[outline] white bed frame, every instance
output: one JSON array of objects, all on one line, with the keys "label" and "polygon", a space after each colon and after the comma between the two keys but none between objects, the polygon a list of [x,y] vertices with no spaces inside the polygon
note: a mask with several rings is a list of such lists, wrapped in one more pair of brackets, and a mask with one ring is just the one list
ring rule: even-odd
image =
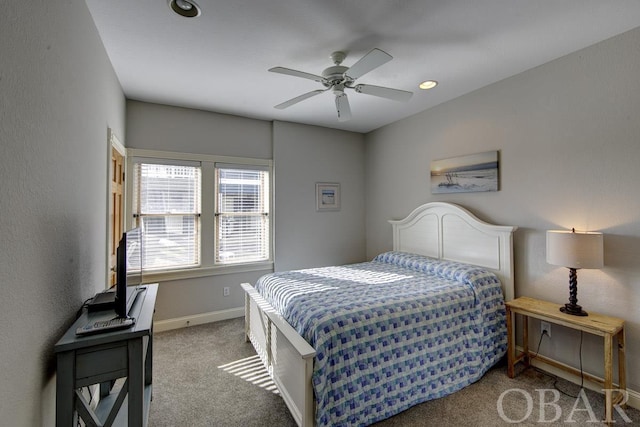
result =
[{"label": "white bed frame", "polygon": [[[418,207],[404,219],[390,222],[393,229],[393,250],[415,253],[435,258],[457,261],[481,266],[493,270],[501,280],[506,301],[514,298],[513,258],[513,247],[512,236],[517,227],[492,225],[480,220],[464,208],[450,203],[432,202]],[[246,339],[251,342],[270,373],[297,424],[302,427],[311,427],[315,423],[313,390],[311,380],[315,351],[259,294],[249,283],[240,284],[245,292],[245,327]]]}]

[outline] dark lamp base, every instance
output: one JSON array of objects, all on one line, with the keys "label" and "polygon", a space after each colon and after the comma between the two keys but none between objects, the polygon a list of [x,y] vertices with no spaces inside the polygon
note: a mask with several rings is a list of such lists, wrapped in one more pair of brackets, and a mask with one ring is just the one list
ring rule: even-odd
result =
[{"label": "dark lamp base", "polygon": [[588,313],[584,311],[580,305],[568,303],[561,307],[560,306],[560,311],[567,314],[571,315],[580,316],[588,316]]}]

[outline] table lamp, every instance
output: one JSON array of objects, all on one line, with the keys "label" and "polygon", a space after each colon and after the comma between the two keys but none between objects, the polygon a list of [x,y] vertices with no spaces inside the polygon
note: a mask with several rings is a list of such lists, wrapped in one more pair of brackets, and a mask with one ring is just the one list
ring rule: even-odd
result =
[{"label": "table lamp", "polygon": [[579,316],[586,316],[588,315],[577,302],[577,269],[583,268],[588,269],[597,269],[603,267],[603,234],[598,232],[577,232],[573,228],[571,231],[557,230],[548,230],[546,236],[546,259],[547,263],[569,268],[569,292],[570,290],[569,302],[559,309],[561,311],[568,314]]}]

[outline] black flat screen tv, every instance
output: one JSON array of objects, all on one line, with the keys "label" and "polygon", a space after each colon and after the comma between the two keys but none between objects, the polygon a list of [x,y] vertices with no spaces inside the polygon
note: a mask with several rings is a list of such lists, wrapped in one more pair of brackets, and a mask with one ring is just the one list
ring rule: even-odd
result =
[{"label": "black flat screen tv", "polygon": [[117,249],[116,282],[115,311],[117,316],[125,318],[128,317],[128,312],[137,292],[134,288],[138,286],[142,283],[142,262],[143,258],[142,243],[142,228],[134,228],[123,233]]}]

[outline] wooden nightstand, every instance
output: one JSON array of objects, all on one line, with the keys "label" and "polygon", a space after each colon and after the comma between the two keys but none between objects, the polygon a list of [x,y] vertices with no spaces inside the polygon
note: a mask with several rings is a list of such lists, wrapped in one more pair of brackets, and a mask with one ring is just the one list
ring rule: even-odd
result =
[{"label": "wooden nightstand", "polygon": [[[612,423],[613,406],[624,401],[626,391],[625,346],[624,320],[591,312],[585,317],[569,315],[559,311],[561,305],[526,297],[521,297],[506,303],[507,315],[508,345],[508,374],[511,379],[515,376],[514,365],[521,361],[528,367],[530,362],[530,354],[528,346],[528,318],[533,318],[604,337],[604,380],[589,374],[583,373],[585,379],[601,384],[605,392],[605,422]],[[522,315],[523,321],[523,352],[516,356],[514,318],[516,313]],[[537,354],[536,358],[548,364],[565,371],[580,376],[580,371]],[[618,384],[615,390],[613,380],[613,337],[617,338],[618,370]]]}]

